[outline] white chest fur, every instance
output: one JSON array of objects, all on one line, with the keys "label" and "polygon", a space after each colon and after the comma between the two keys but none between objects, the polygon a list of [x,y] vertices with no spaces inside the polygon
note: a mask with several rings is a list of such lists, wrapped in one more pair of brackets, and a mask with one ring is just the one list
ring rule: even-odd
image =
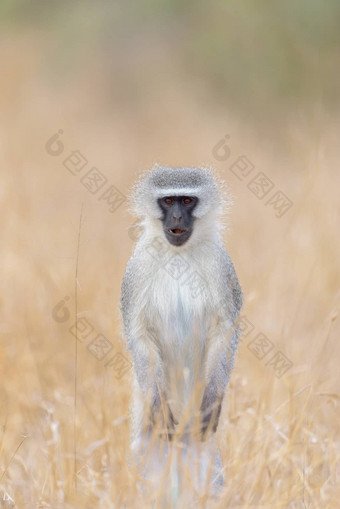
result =
[{"label": "white chest fur", "polygon": [[194,257],[186,258],[185,254],[172,254],[166,258],[153,263],[150,274],[149,284],[143,290],[143,313],[147,329],[152,332],[152,337],[159,350],[163,363],[168,399],[174,416],[178,418],[183,409],[189,402],[197,381],[202,375],[203,366],[206,352],[208,332],[217,310],[216,298],[209,282],[209,273],[202,274],[198,269],[199,264]]}]

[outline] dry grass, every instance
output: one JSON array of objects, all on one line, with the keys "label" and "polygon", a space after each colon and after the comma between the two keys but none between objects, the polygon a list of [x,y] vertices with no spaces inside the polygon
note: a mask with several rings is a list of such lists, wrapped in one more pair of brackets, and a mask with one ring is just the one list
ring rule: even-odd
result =
[{"label": "dry grass", "polygon": [[[146,507],[136,486],[136,478],[126,467],[129,430],[127,421],[131,379],[129,371],[121,377],[116,368],[104,365],[117,352],[125,353],[118,310],[121,277],[133,245],[132,219],[124,205],[111,215],[105,202],[89,192],[61,163],[72,150],[79,149],[88,160],[88,168],[96,166],[125,194],[139,171],[158,161],[170,164],[213,164],[229,185],[236,200],[226,239],[245,293],[245,313],[255,330],[242,341],[229,392],[228,415],[223,415],[220,437],[228,480],[218,507],[338,508],[340,491],[339,386],[339,310],[340,254],[339,175],[335,162],[339,156],[337,122],[315,111],[314,117],[294,118],[279,128],[258,136],[218,109],[206,109],[200,90],[185,82],[171,79],[172,69],[165,69],[169,76],[169,88],[153,86],[139,110],[114,100],[109,104],[103,90],[104,85],[94,63],[65,87],[43,79],[44,53],[39,40],[27,35],[1,39],[0,50],[4,78],[0,87],[1,173],[1,331],[1,404],[0,473],[1,507],[37,507],[67,508]],[[230,162],[243,153],[295,202],[293,208],[280,219],[229,171]],[[78,270],[78,317],[85,318],[114,345],[104,360],[97,360],[87,347],[92,336],[78,341],[77,366],[77,413],[74,421],[75,340],[69,331],[75,320],[74,288],[77,254],[78,226],[82,203],[83,211]],[[294,363],[284,376],[277,378],[272,366],[256,358],[246,345],[261,332]],[[231,158],[226,162],[214,162],[211,149],[226,131],[231,135]],[[44,144],[59,129],[63,129],[64,153],[51,157]],[[57,321],[53,309],[65,296],[69,314]],[[74,477],[74,448],[76,444],[77,484]]]}]

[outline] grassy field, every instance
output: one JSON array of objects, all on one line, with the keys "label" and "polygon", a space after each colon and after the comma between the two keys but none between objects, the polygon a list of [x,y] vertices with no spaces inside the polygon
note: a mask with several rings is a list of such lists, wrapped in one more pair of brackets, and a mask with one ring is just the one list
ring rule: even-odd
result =
[{"label": "grassy field", "polygon": [[[161,48],[149,48],[161,71],[161,84],[155,79],[117,81],[113,90],[108,90],[100,57],[82,61],[77,72],[66,84],[50,71],[46,48],[53,52],[54,39],[45,39],[37,32],[19,32],[1,34],[0,55],[3,68],[0,89],[1,186],[0,369],[0,507],[76,508],[151,507],[138,489],[136,476],[126,465],[129,436],[128,409],[131,390],[130,360],[123,343],[119,313],[120,282],[138,232],[124,200],[139,172],[157,163],[171,165],[210,165],[225,182],[235,200],[224,236],[244,290],[243,324],[245,328],[229,390],[227,412],[222,416],[219,434],[227,480],[217,508],[339,508],[340,489],[339,386],[340,225],[338,117],[326,113],[317,101],[306,112],[303,108],[265,125],[242,121],[232,112],[211,103],[208,91],[189,78],[178,79],[179,69],[160,58]],[[281,217],[273,202],[276,191],[283,191],[292,206]],[[251,180],[263,171],[268,192],[262,199],[255,195],[259,188]],[[93,167],[100,171],[101,189],[97,191],[85,176]],[[144,98],[134,103],[124,88],[132,85]],[[228,149],[218,142],[227,134]],[[74,338],[76,317],[78,321],[78,343]],[[198,507],[207,507],[204,499]],[[112,72],[119,74],[119,64]]]}]

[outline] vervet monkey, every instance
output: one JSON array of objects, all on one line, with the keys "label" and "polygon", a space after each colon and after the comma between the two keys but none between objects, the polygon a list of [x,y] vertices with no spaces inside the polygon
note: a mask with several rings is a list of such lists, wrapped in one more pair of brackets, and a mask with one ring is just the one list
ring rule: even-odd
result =
[{"label": "vervet monkey", "polygon": [[185,168],[172,168],[156,166],[138,181],[132,193],[132,203],[136,214],[141,220],[142,231],[126,269],[122,284],[121,305],[125,338],[133,360],[134,381],[131,410],[132,447],[136,454],[143,454],[152,434],[156,433],[170,442],[178,433],[188,444],[190,434],[203,442],[216,433],[223,399],[233,365],[238,342],[237,321],[242,304],[242,293],[234,267],[222,241],[220,216],[226,203],[220,184],[209,169]]}]

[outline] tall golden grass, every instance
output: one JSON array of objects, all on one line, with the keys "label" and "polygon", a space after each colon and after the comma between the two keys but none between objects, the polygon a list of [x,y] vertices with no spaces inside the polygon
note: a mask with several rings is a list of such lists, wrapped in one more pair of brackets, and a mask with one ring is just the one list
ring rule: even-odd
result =
[{"label": "tall golden grass", "polygon": [[[1,279],[0,500],[1,507],[33,508],[150,507],[138,487],[136,472],[127,468],[126,457],[129,446],[128,408],[131,390],[131,373],[121,331],[119,312],[120,284],[136,232],[125,202],[113,214],[100,194],[91,194],[79,179],[94,166],[107,177],[106,189],[113,184],[125,195],[139,172],[156,162],[172,165],[213,165],[235,196],[225,240],[240,278],[245,298],[243,313],[253,326],[252,332],[241,340],[237,361],[228,392],[228,410],[222,415],[219,436],[226,473],[226,484],[217,508],[337,508],[340,502],[339,376],[340,228],[338,120],[326,115],[316,103],[306,116],[300,111],[267,130],[262,126],[258,131],[242,124],[225,110],[206,106],[204,92],[189,82],[176,79],[170,68],[161,88],[150,78],[150,93],[139,108],[122,102],[114,94],[110,102],[95,60],[64,85],[44,74],[44,52],[41,38],[27,34],[1,38],[0,53],[3,67],[0,87],[1,173]],[[255,166],[254,174],[262,170],[294,203],[282,218],[277,218],[272,207],[257,199],[247,186],[249,180],[239,181],[229,168],[238,155],[246,155]],[[270,364],[271,353],[258,360],[248,345],[261,332],[272,342],[272,353],[280,351],[293,363],[288,371],[279,378]],[[81,173],[73,175],[62,162],[76,149],[89,161]],[[88,345],[100,333],[109,340],[111,351],[100,361]],[[215,160],[212,147],[228,132],[231,155],[225,161]],[[50,155],[45,143],[60,129],[63,146],[60,155]],[[126,364],[126,371],[107,361],[116,356]],[[78,318],[78,345],[72,333],[76,313]],[[95,327],[87,338],[82,328],[86,323]],[[82,206],[83,213],[78,250],[79,220]],[[66,308],[55,310],[63,300]],[[75,410],[75,380],[77,403]]]}]

